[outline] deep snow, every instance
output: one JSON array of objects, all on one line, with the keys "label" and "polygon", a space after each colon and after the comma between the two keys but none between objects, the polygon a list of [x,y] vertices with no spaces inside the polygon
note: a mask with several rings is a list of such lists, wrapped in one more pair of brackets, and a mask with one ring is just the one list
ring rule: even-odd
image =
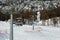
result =
[{"label": "deep snow", "polygon": [[[18,26],[14,25],[14,40],[60,40],[60,27],[56,27],[48,26],[34,25],[35,28],[34,32],[32,29],[32,27],[33,25],[28,25]],[[9,36],[10,26],[9,22],[4,22],[0,21],[0,40],[9,40]]]}]

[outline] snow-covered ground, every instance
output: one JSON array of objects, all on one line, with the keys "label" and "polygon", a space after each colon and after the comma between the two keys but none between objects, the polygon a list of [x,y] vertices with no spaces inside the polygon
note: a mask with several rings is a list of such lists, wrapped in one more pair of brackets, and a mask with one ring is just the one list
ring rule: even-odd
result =
[{"label": "snow-covered ground", "polygon": [[[57,27],[47,26],[35,25],[34,26],[35,30],[32,30],[32,26],[34,25],[27,25],[19,26],[14,25],[14,40],[60,40],[60,27]],[[0,21],[0,40],[9,40],[9,36],[10,26],[9,22],[4,22]]]}]

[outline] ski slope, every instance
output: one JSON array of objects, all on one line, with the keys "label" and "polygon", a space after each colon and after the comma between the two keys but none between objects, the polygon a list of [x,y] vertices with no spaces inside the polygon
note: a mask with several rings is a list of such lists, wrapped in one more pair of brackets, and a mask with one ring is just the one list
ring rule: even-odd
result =
[{"label": "ski slope", "polygon": [[[14,33],[14,40],[60,40],[60,27],[56,27],[48,26],[34,25],[34,26],[35,29],[33,31],[32,28],[33,25],[27,25],[19,26],[13,25],[14,27],[14,31],[13,29]],[[9,34],[10,30],[10,26],[9,22],[4,22],[0,21],[0,40],[9,40],[9,35],[10,33]]]}]

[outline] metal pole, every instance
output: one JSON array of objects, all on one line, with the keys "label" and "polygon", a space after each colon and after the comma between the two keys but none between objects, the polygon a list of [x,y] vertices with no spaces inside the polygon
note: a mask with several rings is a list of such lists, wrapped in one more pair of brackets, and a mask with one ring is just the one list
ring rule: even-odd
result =
[{"label": "metal pole", "polygon": [[34,29],[34,22],[33,24],[33,31]]},{"label": "metal pole", "polygon": [[10,29],[10,40],[13,40],[13,15],[12,12],[10,16],[11,18]]},{"label": "metal pole", "polygon": [[33,17],[33,31],[34,29],[34,15]]}]

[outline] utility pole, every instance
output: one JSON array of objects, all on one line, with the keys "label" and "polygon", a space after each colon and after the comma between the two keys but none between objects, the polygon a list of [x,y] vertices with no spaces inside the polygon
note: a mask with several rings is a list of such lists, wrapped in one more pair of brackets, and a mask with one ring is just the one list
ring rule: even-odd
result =
[{"label": "utility pole", "polygon": [[11,20],[10,27],[10,40],[13,40],[13,16],[12,11],[10,15],[11,19],[10,22]]},{"label": "utility pole", "polygon": [[13,15],[14,9],[13,11],[14,6],[15,5],[11,4],[10,16],[10,40],[13,40]]}]

